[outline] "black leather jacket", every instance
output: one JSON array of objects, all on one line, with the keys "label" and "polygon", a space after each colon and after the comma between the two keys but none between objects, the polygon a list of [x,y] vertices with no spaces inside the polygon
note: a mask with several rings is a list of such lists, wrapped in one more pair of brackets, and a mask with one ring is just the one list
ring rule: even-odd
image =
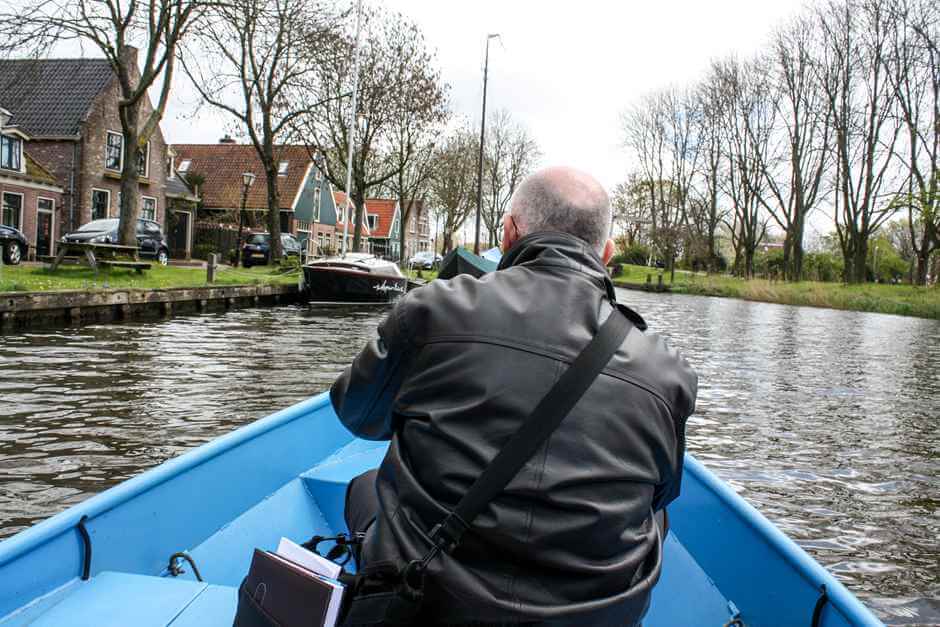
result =
[{"label": "black leather jacket", "polygon": [[428,584],[429,612],[439,624],[537,622],[555,625],[631,625],[643,616],[661,568],[661,538],[652,516],[678,495],[682,469],[685,423],[694,408],[698,378],[685,360],[657,335],[644,333],[646,324],[638,314],[615,302],[614,290],[596,253],[582,240],[559,233],[539,233],[522,238],[502,260],[500,270],[477,279],[467,276],[431,283],[403,297],[379,328],[379,337],[368,345],[332,387],[331,400],[344,425],[358,437],[392,441],[378,474],[377,488],[382,510],[366,537],[363,561],[418,559],[429,550],[428,531],[442,520],[591,338],[616,305],[635,325],[608,366],[556,431],[486,512],[477,518],[453,555],[441,555],[432,562]]}]

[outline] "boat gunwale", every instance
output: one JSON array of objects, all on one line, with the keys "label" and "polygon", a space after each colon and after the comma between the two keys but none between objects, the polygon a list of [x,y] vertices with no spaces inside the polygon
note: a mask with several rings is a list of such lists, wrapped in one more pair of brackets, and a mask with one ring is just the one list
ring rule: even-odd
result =
[{"label": "boat gunwale", "polygon": [[328,391],[322,393],[251,422],[171,458],[129,479],[125,480],[66,509],[0,542],[0,568],[42,545],[65,533],[74,531],[81,518],[86,515],[91,520],[114,509],[130,500],[243,444],[286,424],[302,418],[330,404]]},{"label": "boat gunwale", "polygon": [[354,276],[362,276],[379,279],[407,281],[408,277],[401,275],[397,275],[374,273],[370,271],[353,267],[349,267],[325,265],[316,265],[308,264],[303,267],[304,271],[308,269],[315,272],[329,272],[353,275]]},{"label": "boat gunwale", "polygon": [[880,627],[885,624],[830,572],[730,486],[691,454],[687,452],[684,459],[684,471],[693,475],[704,484],[705,488],[720,500],[762,539],[804,579],[821,594],[823,585],[830,604],[854,625]]}]

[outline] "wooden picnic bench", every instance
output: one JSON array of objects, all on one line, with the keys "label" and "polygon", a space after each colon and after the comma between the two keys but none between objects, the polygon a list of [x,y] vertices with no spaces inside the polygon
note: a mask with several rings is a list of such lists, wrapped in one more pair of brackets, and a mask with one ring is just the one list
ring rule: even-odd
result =
[{"label": "wooden picnic bench", "polygon": [[91,268],[97,272],[98,267],[120,267],[131,268],[140,273],[151,268],[149,263],[139,262],[139,247],[112,244],[81,242],[59,242],[56,256],[52,258],[50,270],[54,271],[66,260],[80,263],[83,258]]}]

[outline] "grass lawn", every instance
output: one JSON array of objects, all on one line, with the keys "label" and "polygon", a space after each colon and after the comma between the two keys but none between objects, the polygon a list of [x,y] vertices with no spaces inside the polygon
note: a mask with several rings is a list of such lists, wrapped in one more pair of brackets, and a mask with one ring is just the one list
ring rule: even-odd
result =
[{"label": "grass lawn", "polygon": [[[151,269],[139,274],[130,269],[101,269],[96,279],[94,272],[86,266],[61,266],[55,273],[49,272],[44,264],[24,264],[16,266],[3,265],[0,271],[0,292],[28,291],[91,290],[114,288],[129,288],[150,289],[184,287],[200,287],[206,285],[206,270],[202,268],[152,265]],[[276,267],[261,266],[248,269],[222,267],[217,273],[214,285],[272,284],[295,284],[297,280],[297,270],[281,275]]]},{"label": "grass lawn", "polygon": [[[669,273],[663,273],[663,281],[676,293],[738,298],[755,301],[903,315],[927,318],[940,319],[940,289],[933,287],[928,288],[905,285],[872,284],[848,285],[807,281],[796,283],[758,279],[746,280],[725,275],[709,275],[676,270],[675,283],[670,283]],[[641,266],[625,265],[623,273],[614,278],[614,282],[645,283],[648,274],[652,274],[652,280],[655,285],[660,270]]]},{"label": "grass lawn", "polygon": [[438,270],[420,270],[420,278],[418,275],[418,271],[414,269],[408,269],[403,272],[408,278],[412,279],[419,278],[429,281],[437,278],[438,274]]}]

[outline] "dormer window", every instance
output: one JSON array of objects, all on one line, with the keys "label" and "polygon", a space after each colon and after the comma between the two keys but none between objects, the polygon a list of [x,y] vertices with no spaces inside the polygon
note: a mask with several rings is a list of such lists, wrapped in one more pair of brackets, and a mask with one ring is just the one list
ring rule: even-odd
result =
[{"label": "dormer window", "polygon": [[0,169],[12,170],[18,172],[22,172],[23,156],[23,143],[20,138],[11,136],[4,135],[0,137]]},{"label": "dormer window", "polygon": [[121,171],[123,167],[123,147],[124,139],[122,134],[108,130],[105,154],[105,168],[114,171]]},{"label": "dormer window", "polygon": [[378,216],[373,214],[367,215],[368,223],[368,227],[370,231],[375,230],[378,225]]},{"label": "dormer window", "polygon": [[181,161],[177,171],[184,174],[187,173],[190,168],[192,161],[189,159],[185,159]]},{"label": "dormer window", "polygon": [[289,161],[280,161],[278,168],[278,176],[286,176],[289,164]]}]

